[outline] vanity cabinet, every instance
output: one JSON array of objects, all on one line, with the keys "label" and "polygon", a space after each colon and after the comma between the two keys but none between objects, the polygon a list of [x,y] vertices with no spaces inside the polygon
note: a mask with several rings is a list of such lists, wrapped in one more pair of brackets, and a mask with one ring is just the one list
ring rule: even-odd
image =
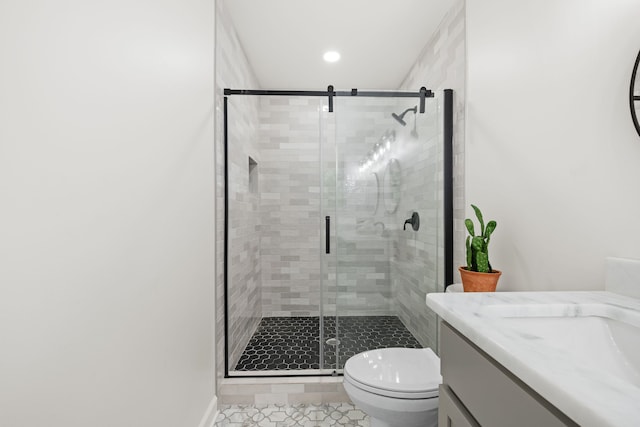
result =
[{"label": "vanity cabinet", "polygon": [[479,427],[479,425],[468,411],[452,392],[450,388],[445,384],[441,384],[439,391],[439,418],[438,423],[440,427]]},{"label": "vanity cabinet", "polygon": [[441,370],[443,381],[440,390],[439,413],[439,426],[444,427],[475,427],[479,426],[496,427],[545,427],[578,426],[578,425],[480,349],[447,323],[443,321],[441,325],[440,346]]}]

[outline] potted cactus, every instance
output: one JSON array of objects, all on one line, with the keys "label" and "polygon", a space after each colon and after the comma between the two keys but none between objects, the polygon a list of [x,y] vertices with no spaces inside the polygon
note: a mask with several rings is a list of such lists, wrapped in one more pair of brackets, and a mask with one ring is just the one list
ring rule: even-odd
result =
[{"label": "potted cactus", "polygon": [[489,259],[488,249],[491,235],[494,231],[497,225],[496,221],[492,220],[485,225],[482,214],[479,208],[472,204],[473,209],[480,225],[480,234],[476,235],[473,221],[469,218],[465,219],[465,225],[469,234],[466,239],[466,257],[467,267],[458,267],[465,292],[490,292],[495,291],[501,272],[492,268]]}]

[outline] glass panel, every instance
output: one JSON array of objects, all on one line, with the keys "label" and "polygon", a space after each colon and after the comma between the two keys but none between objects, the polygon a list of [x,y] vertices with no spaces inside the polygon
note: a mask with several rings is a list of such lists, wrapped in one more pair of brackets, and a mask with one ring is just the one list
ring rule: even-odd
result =
[{"label": "glass panel", "polygon": [[251,96],[230,97],[228,156],[229,160],[228,296],[229,334],[229,369],[237,374],[278,374],[285,370],[318,370],[320,366],[320,348],[321,266],[320,247],[323,240],[324,220],[322,222],[320,156],[320,99],[315,97]]},{"label": "glass panel", "polygon": [[[227,226],[227,292],[228,300],[227,311],[228,333],[227,338],[228,342],[227,355],[230,371],[235,369],[254,330],[258,327],[262,316],[260,288],[261,271],[260,240],[254,238],[255,229],[259,226],[260,216],[260,196],[258,187],[263,166],[258,145],[258,114],[259,102],[258,98],[242,97],[228,98],[228,145],[227,162],[228,178],[227,182],[228,192],[227,202],[229,211]],[[258,363],[254,359],[246,363],[244,367]]]},{"label": "glass panel", "polygon": [[[329,373],[341,369],[348,358],[358,352],[380,347],[436,347],[436,316],[425,306],[425,293],[442,290],[442,133],[438,99],[428,99],[426,114],[415,114],[416,98],[335,98],[333,113],[328,112],[326,97],[236,96],[228,99],[228,237],[227,241],[228,357],[231,375],[279,374],[291,370]],[[421,217],[418,232],[405,222],[415,212]],[[325,236],[329,225],[329,254]],[[406,124],[393,119],[393,113]]]},{"label": "glass panel", "polygon": [[[322,217],[325,221],[323,229],[323,244],[321,252],[322,276],[322,293],[320,341],[322,350],[321,355],[321,368],[328,372],[333,372],[337,368],[336,359],[337,340],[336,333],[336,299],[337,295],[336,276],[337,255],[336,244],[336,225],[337,221],[336,210],[336,153],[335,112],[329,113],[327,100],[322,97],[321,119],[320,123],[321,133],[321,171]],[[327,225],[329,232],[329,254],[326,246],[327,234]]]},{"label": "glass panel", "polygon": [[[341,369],[348,358],[360,352],[375,348],[396,347],[437,347],[436,319],[425,303],[426,293],[435,291],[441,281],[443,252],[441,248],[442,218],[442,138],[437,99],[428,99],[425,114],[416,114],[418,98],[375,98],[355,97],[336,99],[336,216],[337,284],[336,315],[338,347],[337,369]],[[419,230],[414,231],[411,224],[405,222],[416,211],[420,220]]]}]

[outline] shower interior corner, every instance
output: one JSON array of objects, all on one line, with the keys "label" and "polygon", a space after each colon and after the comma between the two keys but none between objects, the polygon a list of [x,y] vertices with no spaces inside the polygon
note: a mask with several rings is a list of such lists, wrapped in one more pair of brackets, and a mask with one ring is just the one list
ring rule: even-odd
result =
[{"label": "shower interior corner", "polygon": [[[443,139],[441,98],[437,95],[426,99],[424,114],[414,109],[420,100],[412,97],[349,97],[333,99],[333,111],[329,112],[327,96],[230,96],[227,101],[226,182],[227,219],[225,248],[226,268],[226,354],[228,376],[265,375],[339,374],[348,358],[362,351],[388,347],[437,348],[437,316],[426,307],[425,294],[443,290],[442,187],[442,153]],[[419,230],[403,227],[415,211],[422,221]],[[393,118],[403,113],[402,122]]]}]

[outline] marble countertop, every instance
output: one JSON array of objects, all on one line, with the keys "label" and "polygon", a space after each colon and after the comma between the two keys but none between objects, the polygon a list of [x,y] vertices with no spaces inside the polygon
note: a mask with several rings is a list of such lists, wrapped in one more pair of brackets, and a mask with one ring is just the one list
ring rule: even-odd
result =
[{"label": "marble countertop", "polygon": [[606,370],[597,368],[587,360],[578,360],[566,351],[566,346],[555,345],[518,329],[514,323],[504,318],[506,312],[511,317],[528,316],[576,316],[583,316],[585,308],[593,307],[594,312],[611,309],[607,317],[625,316],[625,320],[640,318],[640,300],[604,291],[587,291],[583,292],[507,292],[485,293],[433,293],[427,295],[427,305],[443,319],[577,423],[584,427],[621,426],[640,426],[640,386],[637,381],[626,381]]}]

